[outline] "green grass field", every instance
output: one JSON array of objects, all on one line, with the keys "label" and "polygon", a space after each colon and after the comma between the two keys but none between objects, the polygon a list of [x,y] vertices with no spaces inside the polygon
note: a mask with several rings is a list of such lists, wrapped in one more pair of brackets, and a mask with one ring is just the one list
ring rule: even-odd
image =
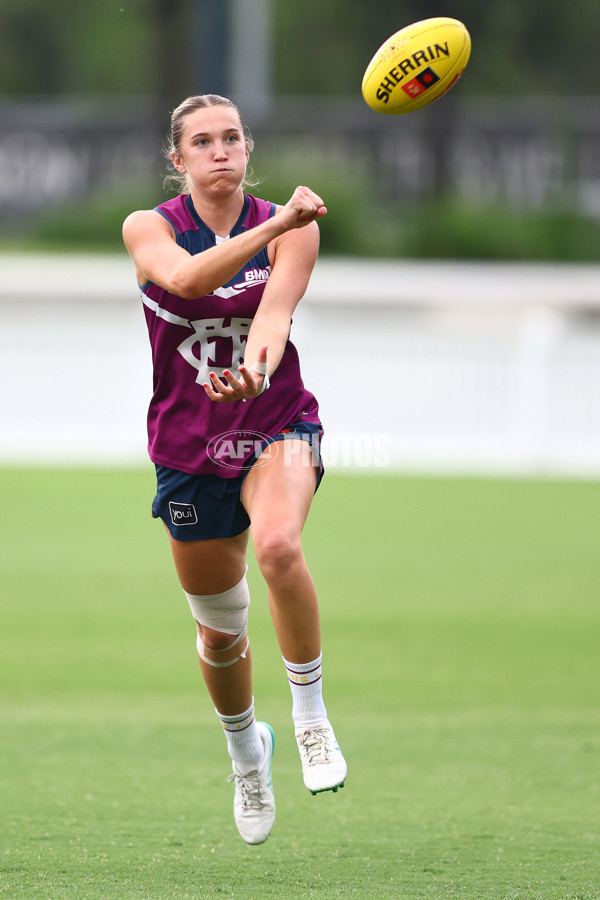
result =
[{"label": "green grass field", "polygon": [[271,722],[278,734],[273,773],[279,814],[270,840],[258,848],[243,844],[233,824],[226,745],[194,661],[194,626],[174,575],[162,527],[148,516],[154,480],[150,469],[125,471],[0,469],[3,508],[0,549],[0,717],[0,895],[12,898],[287,898],[463,898],[467,900],[600,900],[600,483],[328,475],[315,501],[304,543],[322,600],[326,702],[350,766],[345,790],[313,797],[303,788],[290,717],[291,701],[256,565],[251,564],[251,628],[258,716]]}]

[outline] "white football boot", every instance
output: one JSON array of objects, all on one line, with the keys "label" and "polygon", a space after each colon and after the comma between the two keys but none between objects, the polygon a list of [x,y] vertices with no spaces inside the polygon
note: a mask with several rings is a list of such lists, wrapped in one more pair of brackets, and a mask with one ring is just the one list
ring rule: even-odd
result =
[{"label": "white football boot", "polygon": [[332,728],[328,721],[313,728],[309,728],[296,734],[296,738],[301,759],[304,784],[310,790],[313,795],[328,790],[337,791],[339,787],[343,787],[347,773],[347,765],[336,739]]},{"label": "white football boot", "polygon": [[257,722],[257,726],[265,748],[265,757],[260,767],[245,774],[238,771],[234,761],[233,774],[227,779],[234,782],[235,788],[233,805],[235,822],[242,839],[252,845],[264,843],[270,835],[275,819],[276,809],[271,776],[271,764],[275,743],[275,736],[272,728],[264,722]]}]

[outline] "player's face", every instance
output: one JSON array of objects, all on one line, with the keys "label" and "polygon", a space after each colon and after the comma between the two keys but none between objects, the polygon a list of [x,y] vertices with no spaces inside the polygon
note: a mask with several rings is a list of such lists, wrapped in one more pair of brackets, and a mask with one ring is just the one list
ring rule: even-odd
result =
[{"label": "player's face", "polygon": [[211,194],[230,193],[239,189],[245,173],[249,156],[249,152],[237,111],[229,107],[219,105],[196,110],[186,117],[181,143],[181,152],[172,159],[176,167],[187,173],[193,189],[201,193],[207,192]]}]

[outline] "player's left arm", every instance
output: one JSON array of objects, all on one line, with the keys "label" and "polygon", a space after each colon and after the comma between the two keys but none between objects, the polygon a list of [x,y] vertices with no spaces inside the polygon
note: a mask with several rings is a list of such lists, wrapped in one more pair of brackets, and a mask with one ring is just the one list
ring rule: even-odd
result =
[{"label": "player's left arm", "polygon": [[300,230],[287,232],[274,242],[269,251],[272,262],[272,271],[266,284],[262,299],[250,329],[245,355],[245,362],[248,367],[257,359],[260,347],[268,346],[267,372],[271,376],[279,365],[288,339],[293,313],[306,291],[319,252],[319,228],[315,222]]},{"label": "player's left arm", "polygon": [[263,369],[266,362],[266,370],[269,377],[275,372],[282,358],[289,335],[293,313],[305,292],[318,255],[319,245],[319,228],[315,221],[302,228],[289,231],[272,241],[268,248],[272,271],[265,286],[262,298],[250,329],[244,355],[245,363],[238,368],[241,376],[240,382],[233,374],[223,373],[227,381],[227,386],[214,377],[207,391],[211,399],[232,400],[256,396],[261,390],[263,377],[251,369],[254,364]]}]

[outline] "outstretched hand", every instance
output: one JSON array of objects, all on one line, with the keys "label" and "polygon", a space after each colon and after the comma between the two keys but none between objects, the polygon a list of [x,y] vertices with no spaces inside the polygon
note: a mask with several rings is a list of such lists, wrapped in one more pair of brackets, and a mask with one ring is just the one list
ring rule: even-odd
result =
[{"label": "outstretched hand", "polygon": [[278,215],[285,218],[289,229],[296,228],[300,228],[322,217],[327,214],[327,209],[321,197],[314,192],[310,188],[303,186],[298,186],[287,204],[278,211]]},{"label": "outstretched hand", "polygon": [[[266,376],[255,371],[253,367],[247,367],[243,364],[238,367],[241,378],[236,377],[230,370],[223,370],[223,378],[219,378],[217,374],[213,372],[209,373],[210,382],[206,382],[203,386],[208,397],[215,402],[227,402],[244,401],[258,396],[262,393],[264,381]],[[256,362],[261,367],[265,367],[267,362],[267,345],[260,348]]]}]

